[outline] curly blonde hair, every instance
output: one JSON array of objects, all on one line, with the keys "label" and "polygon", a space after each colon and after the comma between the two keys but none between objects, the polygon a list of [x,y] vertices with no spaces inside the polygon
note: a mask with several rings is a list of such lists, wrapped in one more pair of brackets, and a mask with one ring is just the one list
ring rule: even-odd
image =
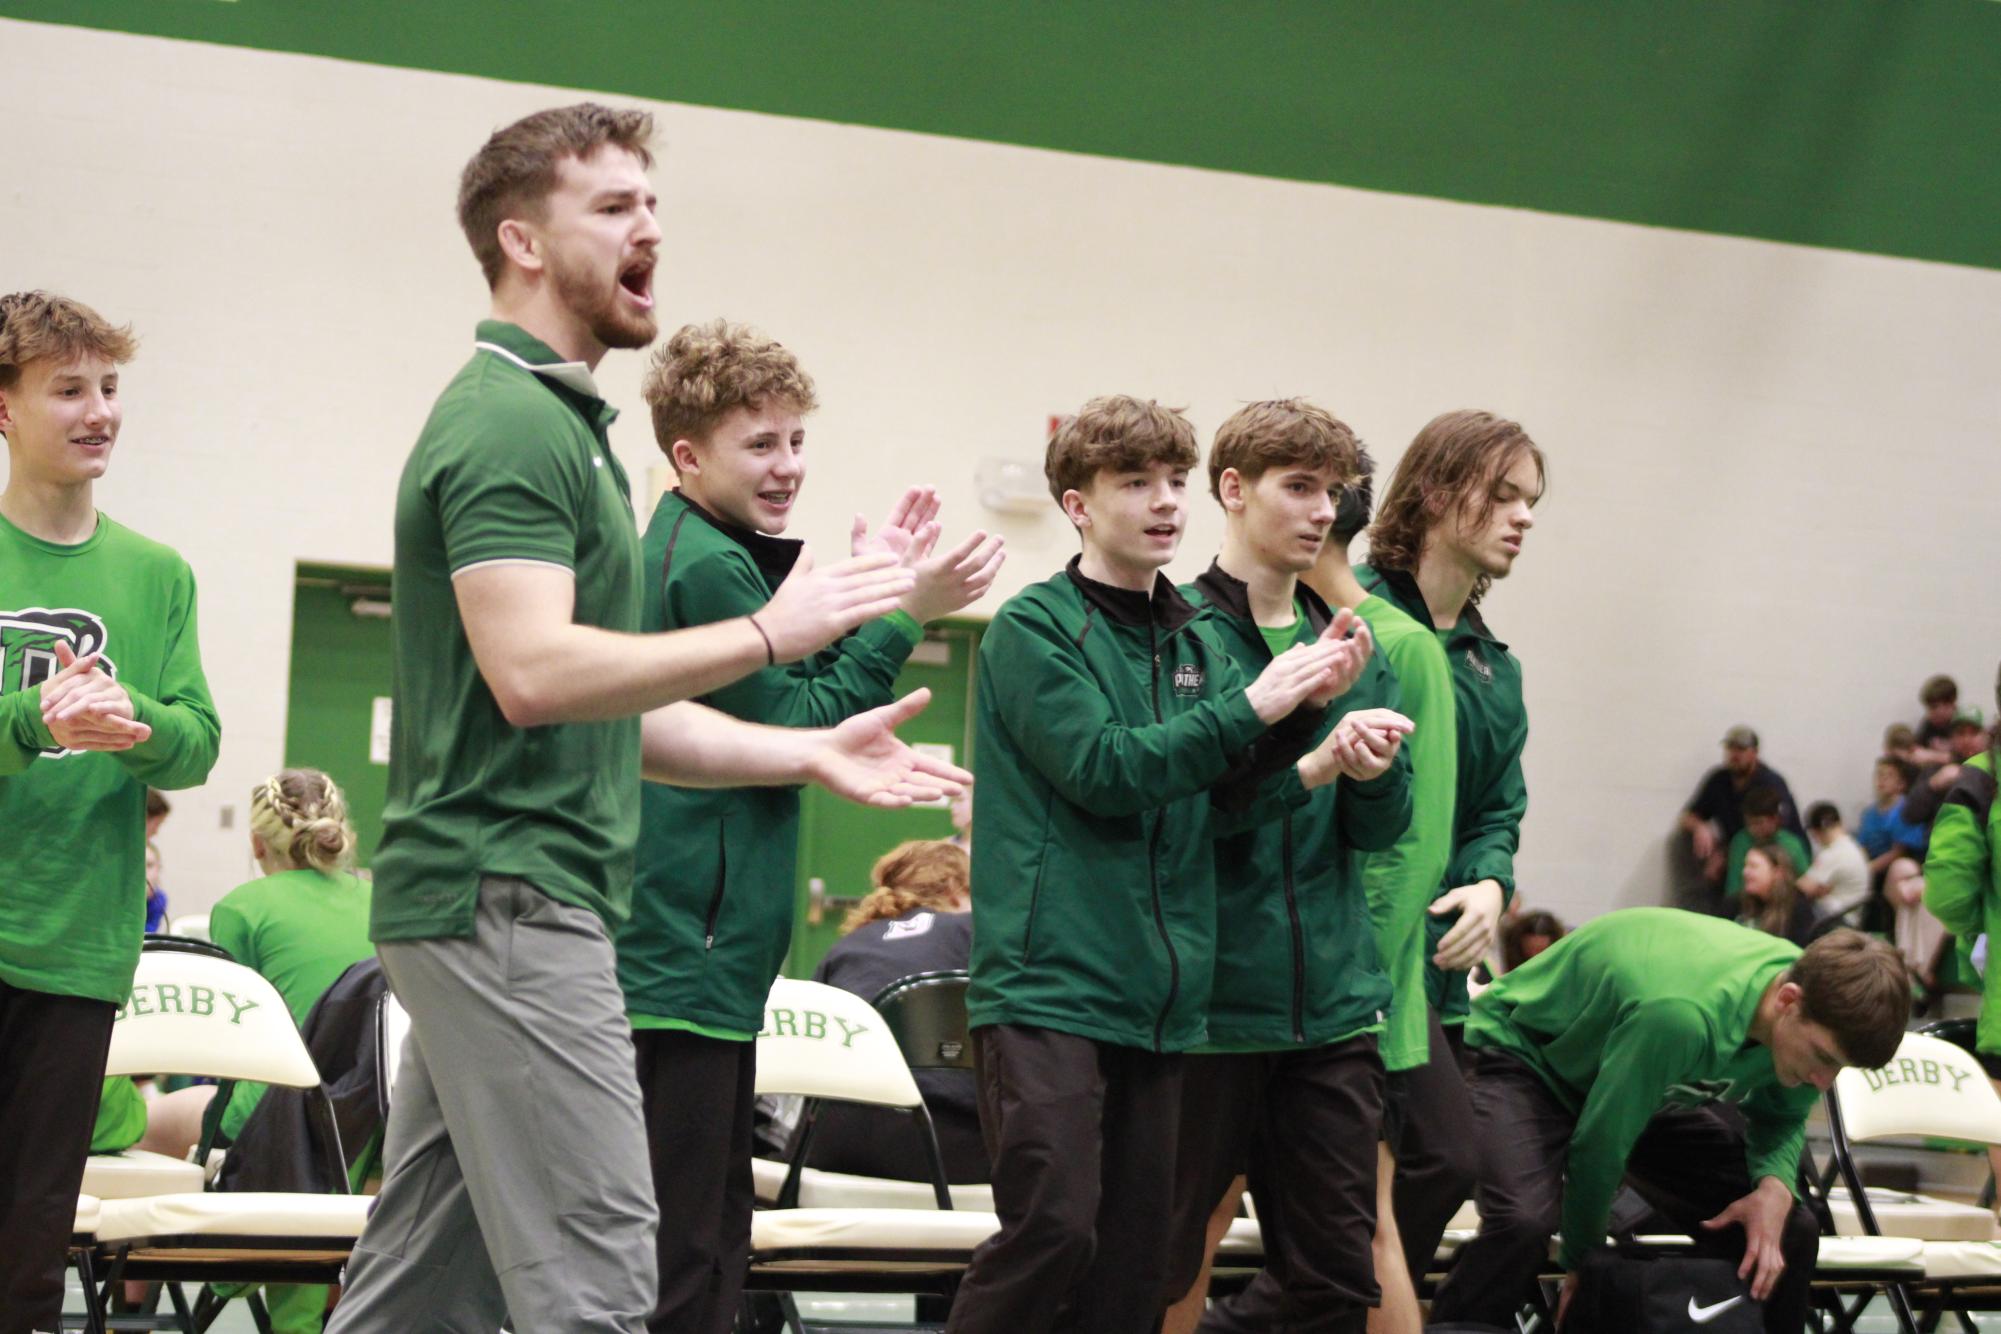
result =
[{"label": "curly blonde hair", "polygon": [[840,929],[843,936],[874,921],[897,918],[917,908],[953,911],[969,892],[970,862],[966,850],[947,840],[915,840],[904,842],[879,859],[870,872],[874,889],[849,912]]},{"label": "curly blonde hair", "polygon": [[704,441],[724,415],[739,407],[755,409],[774,402],[804,414],[818,407],[815,384],[788,348],[752,327],[720,318],[700,324],[688,324],[677,330],[653,358],[642,383],[642,395],[650,409],[657,443],[672,461],[676,440]]},{"label": "curly blonde hair", "polygon": [[66,365],[86,355],[95,355],[115,365],[131,361],[137,346],[130,326],[114,326],[89,306],[68,298],[40,290],[0,295],[0,391],[15,387],[26,364],[45,359]]},{"label": "curly blonde hair", "polygon": [[295,869],[311,868],[329,874],[352,868],[358,838],[348,817],[344,794],[327,774],[318,770],[300,768],[283,770],[251,790],[250,829],[263,841],[273,857]]}]

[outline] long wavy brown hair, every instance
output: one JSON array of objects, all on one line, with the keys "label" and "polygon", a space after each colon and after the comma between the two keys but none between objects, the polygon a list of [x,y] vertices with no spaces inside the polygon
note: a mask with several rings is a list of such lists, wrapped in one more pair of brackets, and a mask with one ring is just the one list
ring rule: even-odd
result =
[{"label": "long wavy brown hair", "polygon": [[1772,866],[1772,880],[1762,908],[1754,909],[1751,896],[1745,893],[1745,909],[1749,915],[1746,919],[1759,930],[1771,935],[1784,937],[1787,933],[1799,894],[1797,879],[1799,870],[1786,850],[1776,845],[1756,845],[1747,850],[1746,857],[1761,856]]},{"label": "long wavy brown hair", "polygon": [[[1370,530],[1369,565],[1415,574],[1430,530],[1451,516],[1472,524],[1484,522],[1494,507],[1496,485],[1524,452],[1535,462],[1539,494],[1545,477],[1545,456],[1519,423],[1481,410],[1459,410],[1438,415],[1422,428],[1398,462]],[[1476,583],[1469,602],[1477,605],[1492,581],[1484,575]]]},{"label": "long wavy brown hair", "polygon": [[844,935],[877,920],[893,919],[920,907],[952,912],[969,893],[970,863],[966,850],[946,840],[912,840],[899,845],[877,861],[870,874],[874,888],[847,915],[840,931]]}]

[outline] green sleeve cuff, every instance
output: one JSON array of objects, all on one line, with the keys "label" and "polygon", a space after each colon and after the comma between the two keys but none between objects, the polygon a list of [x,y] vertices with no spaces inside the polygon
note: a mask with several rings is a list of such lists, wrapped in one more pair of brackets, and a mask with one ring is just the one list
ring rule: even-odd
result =
[{"label": "green sleeve cuff", "polygon": [[17,744],[28,750],[52,749],[56,747],[55,739],[41,719],[41,686],[37,685],[16,695],[12,702],[17,713],[12,730]]},{"label": "green sleeve cuff", "polygon": [[1239,691],[1223,704],[1221,716],[1226,747],[1233,751],[1243,749],[1269,729],[1266,723],[1258,716],[1245,691]]},{"label": "green sleeve cuff", "polygon": [[900,631],[914,647],[923,641],[924,633],[923,627],[908,613],[900,609],[891,611],[881,618],[884,622]]}]

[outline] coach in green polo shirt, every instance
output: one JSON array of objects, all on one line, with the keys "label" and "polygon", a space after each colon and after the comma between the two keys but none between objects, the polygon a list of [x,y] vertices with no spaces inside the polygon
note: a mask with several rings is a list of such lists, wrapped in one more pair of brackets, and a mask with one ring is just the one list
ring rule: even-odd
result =
[{"label": "coach in green polo shirt", "polygon": [[640,775],[698,784],[821,782],[851,798],[894,805],[956,789],[957,771],[916,757],[889,730],[924,704],[921,694],[822,732],[752,728],[686,700],[777,661],[794,661],[893,606],[912,581],[888,556],[802,572],[753,615],[676,634],[639,636],[639,547],[625,475],[607,444],[613,414],[595,387],[591,369],[610,347],[641,347],[655,335],[650,285],[660,233],[653,217],[647,114],[586,104],[532,115],[495,133],[462,175],[459,218],[493,290],[493,318],[479,326],[472,358],[442,393],[405,467],[395,506],[395,714],[384,836],[375,860],[372,930],[386,974],[413,1022],[390,1113],[384,1186],[351,1263],[331,1329],[512,1328],[637,1332],[654,1297],[654,1217],[631,1039],[609,942],[629,904]]}]

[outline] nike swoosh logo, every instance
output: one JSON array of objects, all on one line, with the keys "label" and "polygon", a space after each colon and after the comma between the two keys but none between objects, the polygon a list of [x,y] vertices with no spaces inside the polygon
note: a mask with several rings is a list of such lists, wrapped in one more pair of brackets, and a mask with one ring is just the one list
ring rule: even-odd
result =
[{"label": "nike swoosh logo", "polygon": [[1745,1295],[1740,1295],[1710,1306],[1698,1306],[1695,1297],[1690,1297],[1688,1307],[1688,1316],[1695,1324],[1706,1324],[1713,1320],[1724,1312],[1746,1300]]}]

